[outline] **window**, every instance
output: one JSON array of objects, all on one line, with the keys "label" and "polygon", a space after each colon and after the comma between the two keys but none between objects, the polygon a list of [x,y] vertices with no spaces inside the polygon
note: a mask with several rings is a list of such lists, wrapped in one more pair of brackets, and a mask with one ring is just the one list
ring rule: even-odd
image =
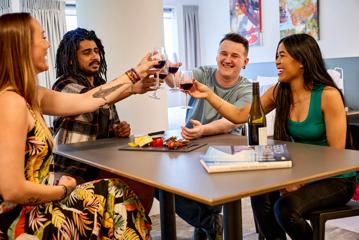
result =
[{"label": "window", "polygon": [[76,29],[77,27],[77,18],[76,5],[76,1],[74,0],[67,0],[66,2],[65,9],[65,13],[66,21],[67,31]]},{"label": "window", "polygon": [[177,20],[177,16],[175,8],[171,7],[164,7],[163,10],[164,33],[164,43],[167,54],[170,61],[172,60],[173,62],[174,58],[174,53],[176,53],[178,57],[178,39]]}]

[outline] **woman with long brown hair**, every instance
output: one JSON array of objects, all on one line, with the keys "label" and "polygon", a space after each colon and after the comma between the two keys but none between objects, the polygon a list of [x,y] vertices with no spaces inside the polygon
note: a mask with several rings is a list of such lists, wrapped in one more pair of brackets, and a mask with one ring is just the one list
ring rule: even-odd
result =
[{"label": "woman with long brown hair", "polygon": [[[264,93],[260,100],[266,114],[276,108],[276,114],[274,132],[274,139],[292,141],[309,144],[328,146],[340,149],[344,149],[346,145],[346,138],[347,126],[343,95],[327,72],[325,66],[320,49],[314,38],[305,34],[296,34],[281,39],[276,49],[276,63],[278,75],[278,83]],[[306,222],[304,215],[314,210],[336,206],[346,203],[353,195],[356,181],[355,172],[349,173],[304,185],[297,185],[288,187],[281,192],[277,191],[257,196],[251,198],[252,206],[254,214],[266,239],[286,239],[286,233],[293,239],[304,239],[309,240],[313,238],[313,232],[311,226]],[[224,117],[235,123],[246,123],[250,108],[250,104],[242,108],[238,108],[222,100],[209,89],[195,80],[194,86],[189,93],[194,97],[207,99]]]},{"label": "woman with long brown hair", "polygon": [[137,67],[128,71],[114,80],[108,83],[82,94],[72,94],[55,92],[37,85],[36,75],[48,69],[46,61],[47,50],[50,46],[39,23],[27,13],[15,13],[0,16],[0,104],[1,111],[0,123],[0,239],[14,239],[18,237],[42,239],[92,239],[97,238],[122,239],[150,239],[150,221],[137,197],[129,187],[118,179],[99,180],[76,186],[76,180],[70,177],[63,176],[59,181],[59,185],[51,185],[51,175],[53,138],[43,119],[42,114],[55,115],[72,115],[93,111],[101,106],[114,103],[127,96],[133,83],[142,79],[147,75],[150,68],[159,62],[150,60],[149,55],[145,56]]}]

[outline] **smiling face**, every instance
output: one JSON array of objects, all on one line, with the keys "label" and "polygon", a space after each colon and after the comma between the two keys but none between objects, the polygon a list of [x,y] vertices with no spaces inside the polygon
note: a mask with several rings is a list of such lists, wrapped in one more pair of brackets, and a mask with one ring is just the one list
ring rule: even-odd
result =
[{"label": "smiling face", "polygon": [[233,80],[233,79],[237,80],[240,74],[241,69],[248,63],[247,53],[243,44],[234,42],[229,40],[224,40],[220,45],[216,59],[217,63],[217,72],[220,77],[226,79]]},{"label": "smiling face", "polygon": [[276,59],[276,65],[278,73],[278,78],[280,82],[291,82],[292,80],[303,76],[303,67],[301,63],[293,58],[288,52],[285,47],[283,43],[280,43],[277,50]]},{"label": "smiling face", "polygon": [[77,51],[77,58],[79,65],[81,71],[87,76],[92,76],[98,72],[100,68],[100,63],[101,65],[99,50],[95,42],[96,41],[88,40],[84,40],[79,43],[79,48]]},{"label": "smiling face", "polygon": [[33,63],[36,71],[38,73],[48,70],[47,58],[46,58],[48,47],[49,49],[50,45],[46,38],[44,30],[36,19],[32,19],[31,21],[32,35],[32,47],[31,51]]}]

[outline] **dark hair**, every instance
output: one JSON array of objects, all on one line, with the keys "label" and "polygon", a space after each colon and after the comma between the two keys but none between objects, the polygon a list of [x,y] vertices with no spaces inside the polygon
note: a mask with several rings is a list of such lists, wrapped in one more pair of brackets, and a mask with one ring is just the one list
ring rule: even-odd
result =
[{"label": "dark hair", "polygon": [[81,28],[77,28],[77,29],[69,31],[65,34],[59,45],[56,56],[56,77],[65,76],[71,76],[78,77],[82,80],[84,77],[79,68],[79,63],[77,57],[77,51],[79,47],[81,41],[86,40],[94,41],[99,49],[100,61],[100,67],[98,72],[98,76],[106,80],[107,67],[104,48],[100,39],[96,35],[94,31],[89,31],[85,29]]},{"label": "dark hair", "polygon": [[227,40],[238,43],[242,44],[244,46],[246,54],[248,54],[249,48],[249,44],[247,39],[236,33],[228,33],[221,39],[220,44],[224,41]]},{"label": "dark hair", "polygon": [[[279,45],[283,44],[290,56],[303,65],[303,69],[304,87],[311,90],[318,86],[330,86],[338,90],[344,102],[344,98],[341,91],[340,91],[327,71],[325,65],[319,46],[314,38],[306,34],[295,34],[286,37],[280,40],[277,47],[276,58]],[[281,140],[291,140],[287,128],[287,124],[290,112],[290,108],[293,102],[291,89],[288,83],[277,83],[274,90],[276,105],[276,113],[274,129],[274,138]]]}]

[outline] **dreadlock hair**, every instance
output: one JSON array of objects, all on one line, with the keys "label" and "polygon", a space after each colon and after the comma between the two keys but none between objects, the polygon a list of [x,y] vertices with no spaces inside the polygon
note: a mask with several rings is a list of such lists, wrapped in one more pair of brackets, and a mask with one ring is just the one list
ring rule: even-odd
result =
[{"label": "dreadlock hair", "polygon": [[79,48],[81,41],[86,40],[94,41],[98,47],[100,58],[100,67],[97,76],[102,78],[106,80],[107,66],[105,58],[105,53],[104,48],[100,39],[96,35],[94,31],[89,31],[85,29],[81,28],[77,28],[77,29],[69,31],[65,34],[59,45],[56,56],[56,77],[65,76],[73,76],[79,79],[84,79],[84,77],[80,70],[79,63],[77,57],[77,51]]},{"label": "dreadlock hair", "polygon": [[[303,69],[304,87],[311,90],[316,87],[321,86],[330,86],[338,90],[344,103],[344,98],[342,93],[338,88],[326,69],[325,65],[319,46],[314,38],[306,34],[294,34],[281,39],[278,44],[276,54],[278,51],[279,44],[283,44],[289,55],[303,65]],[[293,102],[291,89],[288,83],[280,82],[276,84],[274,91],[276,106],[276,113],[274,129],[274,139],[283,140],[290,140],[287,125],[290,113],[290,108]]]}]

